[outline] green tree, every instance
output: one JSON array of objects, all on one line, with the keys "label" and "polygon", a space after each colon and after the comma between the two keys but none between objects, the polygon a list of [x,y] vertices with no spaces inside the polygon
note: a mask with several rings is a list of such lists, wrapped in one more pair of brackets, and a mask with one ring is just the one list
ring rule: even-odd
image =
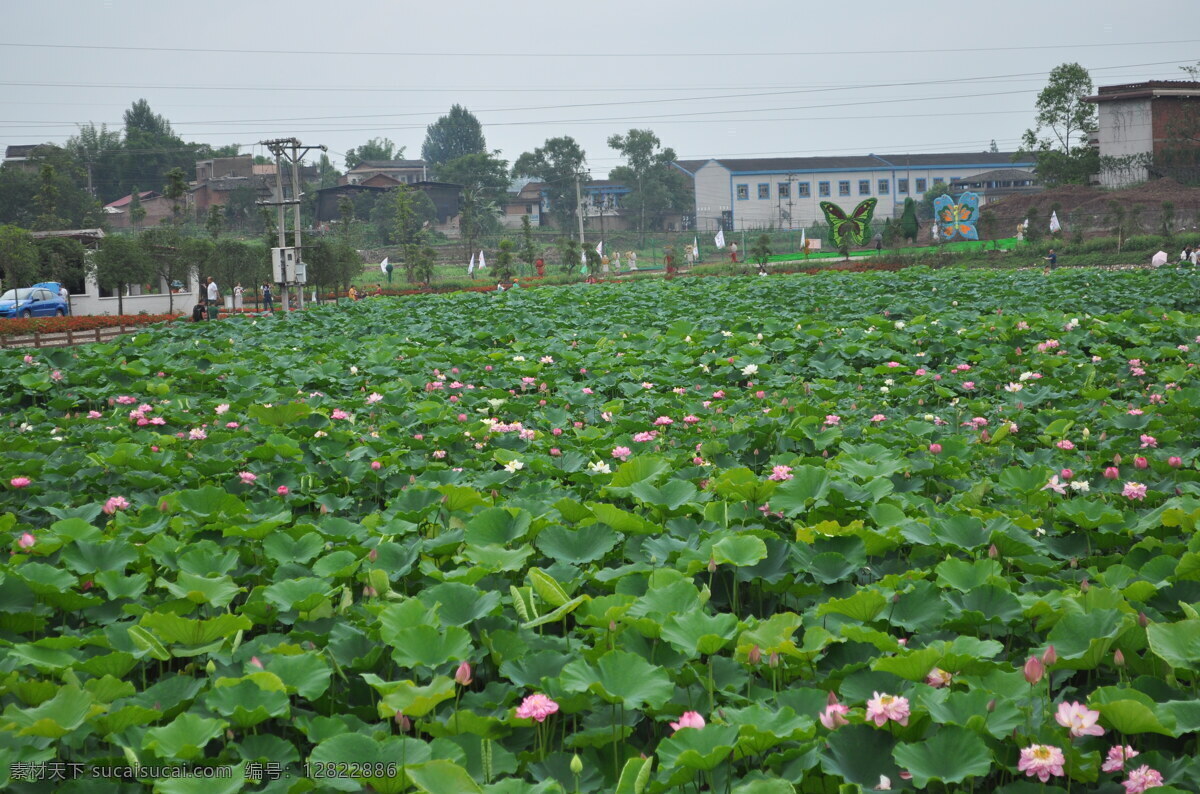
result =
[{"label": "green tree", "polygon": [[38,192],[34,197],[34,202],[38,208],[38,216],[34,226],[35,230],[50,230],[63,228],[64,221],[58,215],[58,206],[60,193],[57,183],[57,172],[53,165],[47,162],[43,162],[39,170],[39,187]]},{"label": "green tree", "polygon": [[[142,256],[152,276],[167,286],[169,301],[169,310],[173,312],[174,293],[172,285],[175,281],[188,281],[188,263],[206,260],[207,249],[200,250],[193,247],[185,253],[185,240],[174,227],[161,227],[148,230],[136,238]],[[218,284],[225,288],[225,284],[218,279]],[[194,241],[204,245],[206,241]]]},{"label": "green tree", "polygon": [[336,186],[338,182],[339,173],[328,156],[322,153],[319,159],[317,167],[317,179],[315,185],[316,188],[321,189]]},{"label": "green tree", "polygon": [[929,220],[934,218],[933,201],[942,195],[949,195],[949,188],[947,184],[939,180],[937,181],[923,194],[922,199],[918,207],[918,217],[924,219]]},{"label": "green tree", "polygon": [[135,238],[117,235],[112,235],[104,239],[98,251],[88,259],[88,264],[99,286],[107,290],[116,292],[118,299],[118,313],[123,315],[123,298],[131,284],[143,283],[154,276],[154,266],[145,256],[144,251]]},{"label": "green tree", "polygon": [[532,231],[530,218],[527,214],[522,216],[521,240],[520,259],[527,265],[527,272],[532,273],[534,263],[537,257]]},{"label": "green tree", "polygon": [[223,229],[223,214],[219,205],[210,205],[206,218],[205,228],[214,241],[218,239]]},{"label": "green tree", "polygon": [[1087,70],[1078,63],[1064,63],[1051,70],[1047,85],[1039,94],[1035,106],[1037,111],[1035,128],[1026,130],[1022,139],[1022,155],[1027,153],[1035,156],[1037,161],[1036,172],[1043,182],[1051,185],[1065,183],[1086,183],[1091,175],[1097,173],[1100,167],[1098,153],[1087,145],[1087,133],[1095,127],[1096,106],[1083,99],[1093,91],[1093,83]]},{"label": "green tree", "polygon": [[504,238],[499,241],[496,261],[494,265],[495,273],[499,281],[504,282],[511,282],[514,276],[514,253],[516,246],[514,242],[508,238]]},{"label": "green tree", "polygon": [[428,126],[426,136],[421,150],[422,158],[429,164],[435,167],[468,155],[486,153],[486,143],[480,122],[472,113],[462,106],[456,104],[451,107],[449,113]]},{"label": "green tree", "polygon": [[187,193],[188,187],[186,175],[181,168],[176,167],[166,173],[166,184],[163,190],[163,195],[172,202],[172,214],[174,224],[178,226],[180,222],[182,213],[181,203]]},{"label": "green tree", "polygon": [[500,157],[498,152],[490,153],[479,152],[465,155],[435,166],[434,173],[437,179],[443,182],[461,185],[468,190],[474,190],[481,201],[498,205],[505,198],[511,181],[508,162]]},{"label": "green tree", "polygon": [[78,134],[68,139],[65,147],[79,164],[89,172],[95,196],[105,203],[121,198],[125,193],[120,192],[123,143],[121,131],[110,130],[103,124],[97,127],[93,122],[80,126]]},{"label": "green tree", "polygon": [[559,237],[558,244],[561,264],[565,273],[571,275],[574,271],[581,263],[580,247],[578,242],[575,238],[568,236]]},{"label": "green tree", "polygon": [[0,285],[4,289],[25,287],[34,282],[39,268],[39,256],[32,237],[27,230],[10,225],[0,226]]},{"label": "green tree", "polygon": [[356,148],[352,147],[346,151],[344,158],[347,171],[365,162],[370,161],[390,161],[403,158],[405,147],[397,147],[389,138],[371,138],[364,144]]},{"label": "green tree", "polygon": [[145,219],[147,213],[140,200],[140,192],[135,184],[130,195],[129,209],[128,210],[132,229],[136,232],[139,224]]},{"label": "green tree", "polygon": [[133,183],[160,185],[166,183],[169,171],[177,167],[186,173],[193,169],[198,155],[211,149],[184,142],[175,134],[166,118],[153,112],[146,100],[138,99],[124,114],[124,146],[121,156],[120,179],[116,197],[128,194]]},{"label": "green tree", "polygon": [[66,286],[71,293],[83,292],[85,285],[84,281],[86,252],[83,245],[78,241],[70,238],[53,237],[35,240],[35,245],[39,259],[38,271],[41,277],[58,281]]},{"label": "green tree", "polygon": [[661,228],[664,218],[668,213],[684,211],[690,204],[686,178],[673,164],[677,158],[673,148],[662,149],[660,139],[649,129],[630,129],[627,135],[613,135],[608,138],[608,146],[626,157],[626,165],[613,168],[609,178],[624,183],[633,190],[622,198],[621,207],[633,215],[640,236],[641,246],[645,247],[645,234],[647,227]]},{"label": "green tree", "polygon": [[560,229],[569,230],[576,217],[577,208],[576,193],[576,182],[588,182],[585,152],[574,139],[568,136],[547,139],[544,145],[530,152],[522,153],[513,166],[513,176],[536,179],[542,182],[549,199],[550,209]]},{"label": "green tree", "polygon": [[1161,206],[1160,229],[1163,236],[1168,240],[1173,239],[1175,231],[1175,223],[1176,219],[1174,203],[1170,201],[1163,201]]},{"label": "green tree", "polygon": [[765,272],[767,263],[772,254],[770,236],[766,234],[761,234],[751,247],[750,253],[750,257],[758,264],[760,272]]},{"label": "green tree", "polygon": [[980,215],[979,225],[984,234],[984,238],[992,240],[994,249],[996,246],[996,228],[998,221],[996,214],[992,209],[983,209]]},{"label": "green tree", "polygon": [[[406,246],[417,240],[416,233],[421,232],[436,219],[436,209],[426,193],[418,189],[403,186],[399,186],[389,191],[375,195],[377,199],[369,211],[370,229],[373,236],[382,244]],[[407,215],[402,219],[400,209],[407,205]],[[356,204],[356,214],[362,217],[361,211]]]},{"label": "green tree", "polygon": [[402,247],[407,281],[417,283],[420,277],[422,250],[425,242],[424,223],[416,206],[415,195],[428,199],[424,193],[412,190],[404,186],[399,186],[393,190],[392,204],[395,218],[394,233],[395,242]]}]

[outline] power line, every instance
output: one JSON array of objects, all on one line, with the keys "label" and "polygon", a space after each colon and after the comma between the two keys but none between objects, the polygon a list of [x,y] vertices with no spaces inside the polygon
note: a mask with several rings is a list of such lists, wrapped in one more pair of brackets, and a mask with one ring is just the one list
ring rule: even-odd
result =
[{"label": "power line", "polygon": [[[610,51],[600,52],[489,52],[467,51],[447,52],[308,50],[283,50],[192,47],[165,47],[13,42],[0,42],[0,47],[16,47],[40,49],[124,51],[126,52],[199,53],[252,55],[336,56],[351,57],[407,57],[426,58],[437,57],[466,58],[572,58],[654,58],[712,58],[710,52],[637,52],[615,53]],[[1031,45],[1000,47],[939,48],[938,53],[964,53],[1083,49],[1106,47],[1145,46],[1160,47],[1166,45],[1200,43],[1200,39],[1183,40],[1069,44]],[[765,51],[739,53],[739,58],[756,57],[822,57],[851,55],[860,58],[865,54],[860,49],[855,50]],[[915,49],[873,49],[867,54],[876,55],[928,54],[928,48]]]}]

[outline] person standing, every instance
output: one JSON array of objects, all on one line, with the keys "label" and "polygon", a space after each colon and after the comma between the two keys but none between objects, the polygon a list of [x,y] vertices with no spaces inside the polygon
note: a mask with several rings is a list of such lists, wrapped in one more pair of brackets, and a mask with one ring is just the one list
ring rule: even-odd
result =
[{"label": "person standing", "polygon": [[732,263],[737,263],[737,247],[736,242],[731,242],[729,246],[730,254]]},{"label": "person standing", "polygon": [[630,264],[629,271],[638,271],[637,262],[637,255],[636,251],[629,251],[628,254],[628,259]]},{"label": "person standing", "polygon": [[218,304],[220,297],[220,291],[218,285],[210,275],[207,279],[206,294],[206,298],[208,309],[208,316],[210,320],[217,319],[219,309]]},{"label": "person standing", "polygon": [[1050,248],[1048,254],[1048,255],[1042,258],[1048,263],[1046,270],[1051,270],[1055,269],[1057,264],[1057,256],[1054,249]]},{"label": "person standing", "polygon": [[66,314],[69,315],[71,314],[70,294],[65,285],[60,284],[59,296],[61,300],[63,300],[66,305]]},{"label": "person standing", "polygon": [[273,297],[271,284],[268,282],[264,282],[261,289],[262,294],[263,308],[265,312],[273,312]]},{"label": "person standing", "polygon": [[349,299],[353,302],[358,300],[358,292],[354,286],[350,286],[348,291],[348,295]]},{"label": "person standing", "polygon": [[243,301],[244,289],[240,283],[241,282],[237,282],[233,290],[233,307],[235,311],[241,311],[243,308]]}]

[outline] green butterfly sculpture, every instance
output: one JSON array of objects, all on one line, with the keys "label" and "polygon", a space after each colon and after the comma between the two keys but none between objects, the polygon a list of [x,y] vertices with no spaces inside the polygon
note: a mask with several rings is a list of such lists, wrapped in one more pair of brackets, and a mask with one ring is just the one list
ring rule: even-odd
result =
[{"label": "green butterfly sculpture", "polygon": [[824,200],[819,204],[831,229],[831,238],[836,248],[855,246],[859,247],[864,246],[877,199],[869,198],[860,203],[848,217],[839,206]]}]

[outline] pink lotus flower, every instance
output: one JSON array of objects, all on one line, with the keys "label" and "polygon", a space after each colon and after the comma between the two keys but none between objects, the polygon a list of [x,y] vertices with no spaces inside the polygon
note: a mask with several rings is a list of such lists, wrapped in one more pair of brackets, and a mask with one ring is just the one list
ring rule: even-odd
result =
[{"label": "pink lotus flower", "polygon": [[249,662],[250,665],[258,669],[264,669],[264,666],[257,656],[252,656]]},{"label": "pink lotus flower", "polygon": [[883,414],[876,414],[871,417],[870,421],[874,423],[884,422],[888,418]]},{"label": "pink lotus flower", "polygon": [[554,457],[561,456],[561,450],[556,447],[549,449],[549,454]]},{"label": "pink lotus flower", "polygon": [[927,370],[924,368],[918,368],[914,374],[918,376],[923,376],[927,374]]},{"label": "pink lotus flower", "polygon": [[1053,746],[1035,744],[1021,750],[1018,769],[1030,777],[1037,776],[1041,782],[1046,783],[1051,776],[1064,776],[1063,766],[1065,759],[1061,749]]},{"label": "pink lotus flower", "polygon": [[383,395],[373,392],[366,399],[366,404],[371,405],[379,402],[383,400]]},{"label": "pink lotus flower", "polygon": [[865,715],[867,720],[874,720],[877,726],[881,727],[889,720],[897,722],[903,726],[907,726],[909,715],[909,702],[906,698],[874,692],[874,697],[868,701]]},{"label": "pink lotus flower", "polygon": [[968,391],[973,390],[977,387],[974,381],[967,381],[962,384],[963,389]]},{"label": "pink lotus flower", "polygon": [[653,424],[656,426],[669,426],[673,424],[673,420],[669,417],[665,416],[660,416],[655,419]]},{"label": "pink lotus flower", "polygon": [[[224,426],[228,429],[236,429],[240,426],[238,422],[234,421],[229,422]],[[152,424],[157,424],[161,422],[157,418],[154,420],[152,420]]]},{"label": "pink lotus flower", "polygon": [[124,510],[130,507],[130,504],[126,498],[122,496],[112,496],[107,500],[102,509],[107,514],[111,515],[120,510]]},{"label": "pink lotus flower", "polygon": [[53,381],[61,381],[63,376],[59,370],[54,370],[50,376]]},{"label": "pink lotus flower", "polygon": [[103,415],[100,411],[90,410],[87,415],[89,419],[97,419],[102,418]]},{"label": "pink lotus flower", "polygon": [[230,409],[230,405],[226,403],[223,403],[216,406],[215,411],[216,415],[221,415],[225,413]]},{"label": "pink lotus flower", "polygon": [[335,420],[345,420],[350,418],[350,414],[343,410],[339,408],[333,410],[331,414],[331,418]]},{"label": "pink lotus flower", "polygon": [[17,489],[28,487],[32,481],[29,477],[22,476],[11,478],[10,482],[10,486]]},{"label": "pink lotus flower", "polygon": [[695,424],[700,422],[700,418],[694,415],[690,415],[685,416],[683,420],[686,424]]},{"label": "pink lotus flower", "polygon": [[248,471],[239,472],[239,476],[242,482],[248,484],[254,483],[257,479],[257,475],[252,472]]},{"label": "pink lotus flower", "polygon": [[1055,445],[1060,449],[1067,451],[1074,450],[1076,446],[1068,439],[1062,439]]},{"label": "pink lotus flower", "polygon": [[136,398],[128,395],[121,395],[116,398],[116,402],[119,404],[126,405],[133,404],[137,402]]},{"label": "pink lotus flower", "polygon": [[1153,448],[1157,447],[1157,441],[1155,437],[1147,434],[1141,434],[1140,436],[1141,448]]},{"label": "pink lotus flower", "polygon": [[276,490],[277,494],[281,496],[285,496],[289,494],[290,490],[288,486],[284,485],[280,485]]},{"label": "pink lotus flower", "polygon": [[1115,772],[1123,770],[1125,762],[1141,753],[1128,745],[1115,745],[1108,750],[1106,760],[1101,767],[1104,772]]},{"label": "pink lotus flower", "polygon": [[[439,460],[443,459],[447,456],[447,452],[444,450],[434,450],[432,454],[433,458]],[[376,468],[375,464],[379,463],[378,461],[374,461],[371,468]]]},{"label": "pink lotus flower", "polygon": [[792,467],[784,465],[775,465],[767,479],[771,481],[785,481],[793,479]]},{"label": "pink lotus flower", "polygon": [[587,387],[584,387],[581,391],[582,393],[586,395],[590,395],[594,393],[592,389]]},{"label": "pink lotus flower", "polygon": [[611,454],[612,457],[626,462],[633,454],[630,448],[623,446],[619,446],[612,449]]},{"label": "pink lotus flower", "polygon": [[849,724],[845,717],[849,712],[849,708],[839,703],[836,694],[831,691],[828,696],[826,708],[820,712],[819,719],[822,725],[829,730],[834,730],[841,726]]},{"label": "pink lotus flower", "polygon": [[1069,729],[1070,735],[1077,738],[1085,735],[1098,736],[1103,735],[1105,729],[1096,724],[1101,713],[1090,709],[1078,702],[1068,703],[1064,702],[1059,704],[1055,717],[1058,724]]},{"label": "pink lotus flower", "polygon": [[1147,491],[1147,486],[1137,482],[1130,481],[1125,483],[1123,488],[1122,495],[1129,499],[1139,501],[1145,498]]},{"label": "pink lotus flower", "polygon": [[206,432],[201,428],[192,428],[189,432],[189,438],[192,440],[205,440],[207,436]]},{"label": "pink lotus flower", "polygon": [[725,396],[725,392],[722,390],[718,390],[712,393],[712,399],[717,400],[723,399]]},{"label": "pink lotus flower", "polygon": [[559,710],[559,704],[544,694],[538,693],[526,697],[516,710],[515,717],[522,719],[531,718],[540,723],[548,717]]},{"label": "pink lotus flower", "polygon": [[1041,490],[1045,490],[1050,489],[1061,495],[1066,493],[1067,484],[1061,481],[1057,475],[1053,475],[1047,483],[1042,486]]},{"label": "pink lotus flower", "polygon": [[455,671],[454,678],[457,683],[462,686],[468,686],[473,680],[471,675],[472,671],[470,664],[464,660]]},{"label": "pink lotus flower", "polygon": [[18,540],[18,547],[22,549],[28,549],[33,547],[36,543],[36,538],[30,533],[26,532],[21,534],[20,538]]},{"label": "pink lotus flower", "polygon": [[941,453],[943,449],[942,445],[938,443],[931,443],[928,448],[929,452],[934,455],[937,455]]},{"label": "pink lotus flower", "polygon": [[1120,474],[1118,468],[1114,466],[1110,466],[1105,468],[1103,474],[1104,478],[1109,479],[1119,479]]},{"label": "pink lotus flower", "polygon": [[684,728],[701,729],[705,727],[706,722],[702,715],[694,711],[685,711],[681,716],[677,722],[669,722],[673,732],[677,732]]},{"label": "pink lotus flower", "polygon": [[1060,471],[1060,477],[1064,480],[1070,480],[1074,475],[1073,470],[1069,468],[1065,468]]},{"label": "pink lotus flower", "polygon": [[831,426],[838,425],[841,420],[841,416],[834,414],[830,414],[825,416],[824,423],[827,426]]},{"label": "pink lotus flower", "polygon": [[374,471],[379,471],[382,467],[382,463],[377,460],[373,460],[370,465],[370,468]]},{"label": "pink lotus flower", "polygon": [[1030,685],[1035,685],[1041,680],[1044,675],[1045,670],[1042,662],[1035,656],[1030,656],[1024,666],[1023,673],[1025,678]]},{"label": "pink lotus flower", "polygon": [[1164,786],[1162,774],[1146,765],[1142,765],[1129,773],[1129,778],[1121,783],[1127,794],[1139,794],[1149,789]]},{"label": "pink lotus flower", "polygon": [[1149,462],[1147,458],[1143,456],[1136,456],[1134,459],[1134,465],[1136,469],[1144,470],[1149,467]]},{"label": "pink lotus flower", "polygon": [[657,431],[646,431],[638,433],[633,436],[633,441],[640,443],[645,443],[653,441],[657,435]]},{"label": "pink lotus flower", "polygon": [[952,682],[952,674],[938,667],[934,667],[927,675],[925,679],[925,683],[930,686],[935,688],[939,688],[947,686]]}]

